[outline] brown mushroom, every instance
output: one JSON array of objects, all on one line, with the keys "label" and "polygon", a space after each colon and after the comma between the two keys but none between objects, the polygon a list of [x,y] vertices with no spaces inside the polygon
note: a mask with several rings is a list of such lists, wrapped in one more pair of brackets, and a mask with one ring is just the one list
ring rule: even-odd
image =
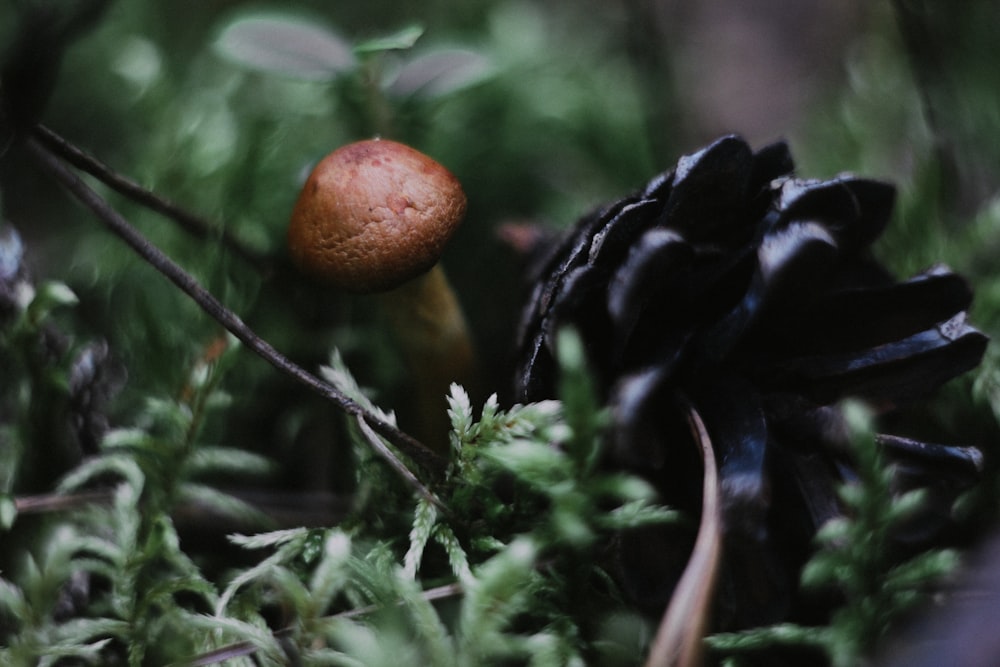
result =
[{"label": "brown mushroom", "polygon": [[420,421],[413,428],[434,450],[446,450],[448,426],[445,397],[451,382],[467,385],[474,381],[474,354],[464,317],[438,261],[445,244],[462,220],[467,201],[458,180],[445,168],[422,153],[394,141],[376,139],[349,144],[327,155],[310,174],[294,207],[288,232],[288,246],[293,261],[302,271],[330,285],[355,293],[377,293],[413,377],[415,409]]}]

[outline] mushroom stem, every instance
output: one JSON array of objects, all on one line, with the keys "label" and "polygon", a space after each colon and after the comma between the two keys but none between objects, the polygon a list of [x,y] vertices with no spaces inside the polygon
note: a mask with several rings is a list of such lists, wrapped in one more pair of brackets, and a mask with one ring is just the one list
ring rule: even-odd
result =
[{"label": "mushroom stem", "polygon": [[446,399],[451,383],[458,383],[468,388],[475,382],[476,370],[475,352],[462,310],[439,263],[429,271],[392,290],[378,295],[382,309],[400,347],[401,353],[410,373],[413,392],[413,416],[417,421],[411,428],[424,443],[439,453],[446,454],[450,429]]}]

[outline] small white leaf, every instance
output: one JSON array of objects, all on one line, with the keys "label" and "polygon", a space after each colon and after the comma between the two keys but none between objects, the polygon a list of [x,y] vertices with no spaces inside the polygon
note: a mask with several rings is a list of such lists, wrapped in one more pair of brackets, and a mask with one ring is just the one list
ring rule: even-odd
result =
[{"label": "small white leaf", "polygon": [[470,398],[464,388],[458,384],[452,383],[450,387],[450,394],[447,399],[449,407],[448,413],[451,420],[452,428],[460,437],[466,435],[471,428],[473,417]]},{"label": "small white leaf", "polygon": [[448,49],[428,53],[415,58],[402,67],[394,81],[387,87],[390,93],[402,96],[417,94],[432,97],[441,96],[474,84],[486,78],[491,71],[491,64],[485,56],[472,50],[462,49]]},{"label": "small white leaf", "polygon": [[403,574],[410,579],[415,579],[423,554],[425,547],[437,520],[437,511],[433,504],[424,499],[419,499],[416,509],[413,524],[409,535],[410,546],[404,558]]},{"label": "small white leaf", "polygon": [[281,545],[299,539],[304,539],[308,533],[308,529],[304,528],[294,528],[253,535],[231,534],[227,536],[229,542],[248,549],[256,549]]},{"label": "small white leaf", "polygon": [[355,61],[352,50],[344,40],[327,29],[302,19],[280,14],[256,14],[235,19],[223,29],[215,43],[217,53],[241,66],[310,81],[329,81],[341,72],[351,69]]},{"label": "small white leaf", "polygon": [[405,27],[392,34],[373,38],[356,45],[353,50],[356,54],[370,54],[384,51],[405,50],[412,47],[424,32],[424,28],[416,23]]}]

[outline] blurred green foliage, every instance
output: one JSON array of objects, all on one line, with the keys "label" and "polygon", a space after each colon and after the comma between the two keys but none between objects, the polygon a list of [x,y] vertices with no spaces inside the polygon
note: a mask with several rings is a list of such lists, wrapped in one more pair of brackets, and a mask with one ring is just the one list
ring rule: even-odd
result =
[{"label": "blurred green foliage", "polygon": [[[509,362],[526,260],[497,233],[509,222],[563,228],[600,201],[620,196],[710,137],[671,70],[676,38],[694,11],[683,3],[503,0],[337,3],[308,0],[284,3],[178,0],[171,2],[111,2],[93,29],[69,45],[42,120],[49,127],[157,193],[217,223],[273,262],[271,273],[254,270],[217,241],[196,241],[165,219],[98,186],[131,221],[276,347],[311,369],[327,362],[335,346],[366,394],[405,421],[407,381],[371,303],[306,284],[287,269],[283,246],[288,213],[311,164],[341,143],[378,134],[407,142],[443,163],[461,179],[470,201],[468,219],[443,258],[483,354],[483,393],[499,392],[500,402],[455,392],[450,403],[459,448],[447,501],[490,522],[454,521],[415,501],[345,428],[341,416],[223,337],[213,321],[29,167],[16,144],[0,145],[0,202],[4,221],[23,237],[17,309],[0,312],[0,577],[0,648],[13,664],[33,664],[41,646],[102,664],[111,654],[139,665],[147,655],[168,661],[242,640],[277,665],[290,648],[263,628],[298,618],[291,635],[309,664],[380,664],[445,656],[463,665],[505,657],[543,665],[595,658],[631,664],[648,638],[649,624],[619,604],[597,568],[544,570],[590,553],[595,537],[622,526],[669,518],[632,479],[600,476],[590,467],[604,421],[588,395],[578,359],[566,358],[565,405],[507,409]],[[896,218],[877,252],[903,275],[943,261],[969,276],[978,294],[972,317],[989,334],[1000,332],[1000,282],[995,258],[1000,250],[1000,103],[995,4],[897,0],[861,10],[841,65],[788,134],[803,177],[854,171],[899,184]],[[931,411],[917,406],[911,428],[995,450],[1000,402],[1000,357],[992,349],[980,370],[950,387]],[[114,493],[81,511],[17,515],[14,500],[88,485]],[[12,47],[23,12],[47,6],[68,12],[84,1],[12,0],[0,4],[0,54]],[[422,557],[429,584],[459,582],[468,587],[462,599],[431,607],[413,578]],[[993,469],[969,510],[991,526],[998,509],[997,476]],[[86,442],[76,418],[83,395],[113,430],[91,425],[100,442]],[[328,612],[402,600],[367,623]],[[234,530],[263,530],[275,523],[291,530],[234,545],[221,538]],[[523,504],[519,512],[485,491],[510,477]],[[581,583],[598,580],[605,609],[581,603]],[[88,573],[111,590],[80,593],[75,572]],[[0,260],[15,263],[10,237],[0,234]],[[268,524],[248,509],[256,500],[269,512]],[[212,507],[200,520],[181,510]],[[318,637],[339,649],[316,650]],[[262,561],[248,551],[272,549]],[[759,87],[763,99],[783,93]]]}]

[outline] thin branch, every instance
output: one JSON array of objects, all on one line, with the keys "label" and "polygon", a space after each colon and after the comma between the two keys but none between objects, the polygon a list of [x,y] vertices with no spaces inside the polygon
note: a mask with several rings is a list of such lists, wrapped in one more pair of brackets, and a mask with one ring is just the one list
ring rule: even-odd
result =
[{"label": "thin branch", "polygon": [[[167,667],[204,667],[233,659],[252,656],[258,651],[257,647],[252,641],[241,641],[232,643],[196,656],[182,662],[172,664]],[[288,627],[273,633],[274,638],[280,639],[291,635],[292,630]]]},{"label": "thin branch", "polygon": [[416,439],[374,415],[335,387],[319,378],[293,362],[260,337],[233,312],[224,306],[214,295],[199,284],[197,280],[150,242],[107,202],[61,161],[61,159],[36,139],[27,139],[25,147],[38,166],[63,187],[141,257],[183,291],[203,310],[254,352],[277,369],[324,398],[332,402],[350,416],[363,419],[371,428],[432,476],[437,477],[444,473],[446,461]]},{"label": "thin branch", "polygon": [[113,492],[109,490],[95,490],[68,494],[58,493],[18,496],[14,498],[15,508],[19,514],[37,514],[73,510],[92,505],[109,504],[113,499]]},{"label": "thin branch", "polygon": [[[342,497],[327,493],[286,493],[245,489],[223,489],[224,493],[245,503],[262,513],[278,528],[303,526],[310,527],[328,526],[342,520],[347,513],[348,501]],[[53,493],[16,496],[13,501],[18,515],[43,514],[78,510],[97,505],[110,505],[114,498],[114,491],[109,488],[68,493]],[[214,509],[196,501],[181,501],[172,509],[172,517],[180,528],[215,525],[219,517],[213,513]],[[223,517],[231,523],[235,518],[228,514]]]},{"label": "thin branch", "polygon": [[357,423],[362,434],[376,454],[381,457],[396,471],[398,475],[420,495],[448,517],[452,516],[450,510],[441,502],[439,498],[429,491],[413,473],[385,443],[363,417],[357,417]]},{"label": "thin branch", "polygon": [[34,128],[34,135],[48,150],[79,169],[89,174],[117,192],[145,207],[175,221],[185,231],[198,239],[216,239],[262,274],[266,275],[273,271],[272,263],[266,255],[252,249],[225,229],[187,211],[119,173],[45,126],[39,125]]}]

